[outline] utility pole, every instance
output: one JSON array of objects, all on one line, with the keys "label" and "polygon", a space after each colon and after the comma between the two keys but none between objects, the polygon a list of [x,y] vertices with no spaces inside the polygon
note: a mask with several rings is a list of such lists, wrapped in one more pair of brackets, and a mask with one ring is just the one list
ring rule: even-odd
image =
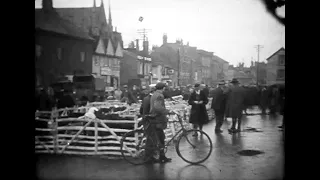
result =
[{"label": "utility pole", "polygon": [[[144,80],[145,78],[145,58],[148,54],[147,50],[145,49],[144,44],[147,39],[147,35],[148,31],[152,31],[149,29],[145,29],[146,28],[142,29],[139,29],[138,32],[141,36],[142,34],[143,40],[142,38],[143,42],[143,52],[144,56],[142,61],[143,65],[142,72]],[[147,74],[149,75],[149,71]]]},{"label": "utility pole", "polygon": [[258,87],[258,76],[259,70],[258,72],[259,69],[258,64],[259,66],[259,61],[260,49],[264,47],[263,46],[258,44],[258,45],[255,46],[255,47],[257,50],[257,62],[256,66],[257,70],[256,74],[257,78],[256,76],[257,80],[256,79],[257,82],[256,83]]},{"label": "utility pole", "polygon": [[178,86],[180,86],[180,48],[178,48]]}]

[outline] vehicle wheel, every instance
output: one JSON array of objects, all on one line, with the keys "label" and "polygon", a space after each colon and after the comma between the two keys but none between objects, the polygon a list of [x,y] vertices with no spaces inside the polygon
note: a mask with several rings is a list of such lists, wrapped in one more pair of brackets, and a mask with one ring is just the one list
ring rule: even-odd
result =
[{"label": "vehicle wheel", "polygon": [[120,144],[120,148],[121,154],[123,158],[124,159],[130,163],[135,165],[139,165],[143,164],[149,160],[153,155],[152,153],[149,155],[146,154],[147,151],[152,152],[155,148],[156,147],[154,142],[150,137],[150,147],[146,146],[147,139],[145,135],[143,130],[134,130],[124,134],[121,140]]},{"label": "vehicle wheel", "polygon": [[[203,162],[208,159],[212,152],[213,147],[212,142],[208,134],[200,130],[196,130],[192,129],[185,132],[180,136],[177,143],[176,144],[176,151],[179,156],[180,157],[185,161],[191,164],[198,164]],[[195,137],[194,134],[198,134]]]}]

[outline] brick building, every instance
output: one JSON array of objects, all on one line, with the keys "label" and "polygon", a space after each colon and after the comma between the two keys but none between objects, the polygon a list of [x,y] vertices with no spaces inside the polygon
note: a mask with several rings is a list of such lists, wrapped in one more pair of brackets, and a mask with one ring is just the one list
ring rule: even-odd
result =
[{"label": "brick building", "polygon": [[[114,28],[112,24],[111,9],[109,4],[109,12],[108,23],[107,20],[103,0],[101,0],[101,4],[100,7],[96,6],[96,2],[97,1],[93,0],[93,7],[71,8],[53,8],[56,15],[60,17],[61,21],[66,22],[82,33],[94,40],[94,43],[91,48],[87,53],[91,59],[86,68],[91,68],[90,73],[94,72],[93,73],[98,76],[105,76],[106,81],[107,85],[112,86],[118,86],[120,82],[120,70],[119,63],[123,55],[122,51],[123,47],[123,43],[121,33],[117,32],[117,28]],[[104,44],[104,48],[105,57],[104,55],[96,51],[99,44],[101,46],[100,40],[102,40]],[[52,5],[52,0],[43,0],[43,2],[47,3]],[[37,13],[42,9],[36,9],[36,19],[37,17]],[[107,69],[111,70],[109,74],[103,74],[109,70]],[[93,51],[95,52],[94,56],[91,55]],[[52,26],[52,24],[45,26],[47,27]],[[72,47],[77,47],[77,45],[73,45]],[[101,75],[101,67],[103,72]],[[100,68],[100,72],[96,70]],[[71,34],[71,31],[66,31]],[[99,64],[99,66],[97,67],[94,66]]]},{"label": "brick building", "polygon": [[148,52],[148,41],[143,42],[143,50],[141,51],[139,50],[138,39],[137,42],[136,48],[132,47],[124,50],[124,56],[121,62],[121,69],[120,73],[121,79],[121,85],[125,85],[125,84],[131,87],[132,85],[143,86],[148,85],[152,83],[152,76],[150,72],[152,72],[152,59]]},{"label": "brick building", "polygon": [[43,0],[43,9],[35,9],[35,48],[36,54],[35,58],[36,76],[36,85],[46,87],[50,85],[62,76],[78,74],[92,74],[92,66],[91,66],[94,41],[88,34],[75,26],[75,25],[64,19],[56,12],[52,5],[52,1],[48,0]]}]

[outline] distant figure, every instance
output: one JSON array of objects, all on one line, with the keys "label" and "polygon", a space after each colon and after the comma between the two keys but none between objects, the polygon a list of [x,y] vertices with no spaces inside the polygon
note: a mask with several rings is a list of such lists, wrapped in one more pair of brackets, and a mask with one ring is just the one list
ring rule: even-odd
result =
[{"label": "distant figure", "polygon": [[203,90],[204,94],[205,92],[206,97],[209,97],[209,89],[208,85],[204,85]]},{"label": "distant figure", "polygon": [[[209,121],[209,119],[206,108],[206,104],[208,103],[208,99],[204,92],[200,90],[200,84],[196,83],[194,87],[194,91],[192,92],[188,101],[189,105],[191,105],[192,106],[190,114],[189,122],[193,124],[194,128],[195,129],[200,128],[198,129],[202,130],[204,124],[207,124]],[[193,136],[198,136],[198,134],[194,134]]]},{"label": "distant figure", "polygon": [[149,91],[147,90],[146,86],[142,86],[142,91],[141,91],[139,100],[142,100],[142,102],[144,98],[149,95]]},{"label": "distant figure", "polygon": [[222,128],[225,113],[226,101],[225,86],[225,82],[220,80],[218,88],[215,89],[214,95],[212,101],[211,107],[214,111],[215,112],[216,120],[215,132],[218,133],[222,133],[221,126]]},{"label": "distant figure", "polygon": [[122,102],[126,102],[130,105],[133,103],[137,103],[137,99],[135,98],[130,90],[128,90],[128,86],[126,85],[122,86],[124,87],[124,89],[121,96],[121,100]]},{"label": "distant figure", "polygon": [[68,91],[64,91],[63,96],[58,103],[58,109],[63,108],[74,107],[75,105],[75,103],[72,97],[72,92]]},{"label": "distant figure", "polygon": [[121,99],[122,92],[118,87],[115,91],[115,98],[120,101]]},{"label": "distant figure", "polygon": [[140,98],[140,91],[136,85],[133,85],[132,91],[131,92],[135,100],[139,100]]},{"label": "distant figure", "polygon": [[[239,86],[239,81],[235,78],[231,80],[232,85],[229,90],[227,97],[226,112],[226,117],[231,117],[232,119],[232,127],[228,130],[232,133],[239,132],[241,131],[241,126],[242,112],[244,109],[244,100],[245,96],[243,88]],[[236,122],[238,126],[236,130]]]}]

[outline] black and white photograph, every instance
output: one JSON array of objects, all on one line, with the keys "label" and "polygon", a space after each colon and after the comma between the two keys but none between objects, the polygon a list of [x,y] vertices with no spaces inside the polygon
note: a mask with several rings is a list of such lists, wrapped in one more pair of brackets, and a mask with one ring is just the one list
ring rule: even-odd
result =
[{"label": "black and white photograph", "polygon": [[285,120],[284,116],[285,94],[285,0],[35,0],[35,111],[34,133],[35,173],[36,179],[43,180],[235,180],[285,180]]}]

